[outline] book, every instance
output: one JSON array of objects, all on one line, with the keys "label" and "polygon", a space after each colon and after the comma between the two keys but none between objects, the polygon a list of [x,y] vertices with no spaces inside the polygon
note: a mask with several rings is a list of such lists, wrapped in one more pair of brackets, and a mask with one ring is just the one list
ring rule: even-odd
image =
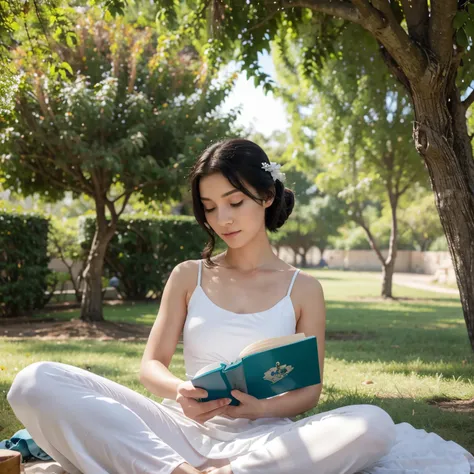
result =
[{"label": "book", "polygon": [[231,395],[231,391],[235,389],[253,396],[259,399],[271,397],[286,392],[311,385],[321,383],[318,356],[317,341],[315,336],[306,337],[302,332],[292,335],[260,340],[244,348],[236,361],[229,363],[212,363],[199,370],[191,380],[194,386],[205,389],[208,393],[208,397],[199,400],[206,401],[222,398],[228,398],[232,399],[231,405],[239,405],[239,401]]}]

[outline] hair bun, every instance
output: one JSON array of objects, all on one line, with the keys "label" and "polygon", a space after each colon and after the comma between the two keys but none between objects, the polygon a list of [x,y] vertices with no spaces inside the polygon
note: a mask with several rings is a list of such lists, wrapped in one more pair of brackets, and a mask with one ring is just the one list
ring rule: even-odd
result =
[{"label": "hair bun", "polygon": [[292,190],[285,188],[283,194],[282,204],[279,217],[276,224],[276,228],[280,228],[284,224],[291,214],[293,210],[295,202],[295,196]]},{"label": "hair bun", "polygon": [[292,213],[295,202],[295,196],[292,190],[285,188],[281,182],[277,180],[275,183],[275,194],[273,203],[266,211],[266,226],[269,231],[274,232],[283,225]]}]

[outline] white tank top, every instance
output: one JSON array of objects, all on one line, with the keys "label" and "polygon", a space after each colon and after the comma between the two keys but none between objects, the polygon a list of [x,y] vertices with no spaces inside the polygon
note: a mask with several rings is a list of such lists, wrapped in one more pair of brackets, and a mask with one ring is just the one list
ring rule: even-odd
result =
[{"label": "white tank top", "polygon": [[202,266],[202,260],[199,260],[199,267],[197,285],[189,301],[187,315],[183,330],[183,339],[185,370],[188,379],[192,378],[196,372],[206,365],[217,362],[229,363],[237,360],[240,352],[248,345],[259,340],[269,338],[294,334],[296,330],[296,321],[294,309],[290,295],[299,269],[294,272],[287,294],[269,309],[254,313],[236,313],[217,306],[207,295],[201,286]]}]

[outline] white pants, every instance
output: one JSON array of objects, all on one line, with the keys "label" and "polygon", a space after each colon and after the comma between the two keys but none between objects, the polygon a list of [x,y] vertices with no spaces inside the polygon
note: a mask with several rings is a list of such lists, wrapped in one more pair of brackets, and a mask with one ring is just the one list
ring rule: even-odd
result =
[{"label": "white pants", "polygon": [[[195,450],[182,433],[176,421],[157,403],[148,398],[112,381],[76,367],[52,362],[33,363],[18,373],[8,394],[8,400],[15,414],[28,430],[36,443],[72,474],[169,474],[184,461],[200,469],[213,463]],[[263,447],[232,460],[231,465],[234,474],[279,474],[295,472],[299,474],[346,474],[355,473],[374,463],[389,451],[395,440],[394,422],[385,411],[373,405],[354,405],[315,415],[295,423],[295,428],[271,439]]]}]

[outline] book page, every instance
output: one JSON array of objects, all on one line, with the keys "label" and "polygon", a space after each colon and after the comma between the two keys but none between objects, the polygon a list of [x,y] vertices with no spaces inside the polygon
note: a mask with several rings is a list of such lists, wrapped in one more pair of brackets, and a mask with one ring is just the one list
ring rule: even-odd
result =
[{"label": "book page", "polygon": [[195,378],[210,371],[218,368],[222,366],[221,362],[217,362],[206,365],[199,370],[196,373],[193,378]]},{"label": "book page", "polygon": [[298,333],[292,335],[266,339],[258,341],[247,346],[243,349],[239,355],[242,358],[248,355],[289,344],[292,343],[297,342],[306,338],[305,333]]}]

